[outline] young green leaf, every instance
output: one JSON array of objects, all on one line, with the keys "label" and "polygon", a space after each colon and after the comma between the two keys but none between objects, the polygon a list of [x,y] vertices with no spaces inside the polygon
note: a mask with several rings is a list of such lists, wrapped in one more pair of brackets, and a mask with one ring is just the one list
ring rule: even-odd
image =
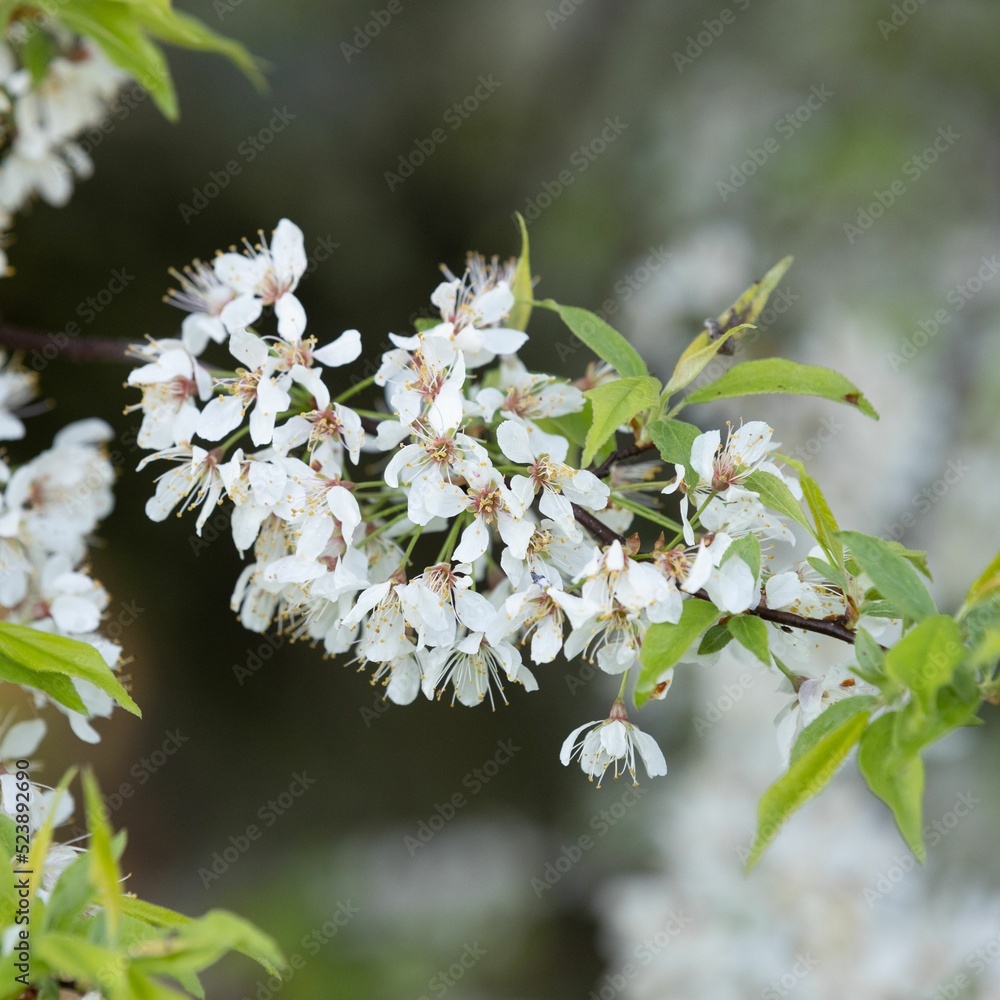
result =
[{"label": "young green leaf", "polygon": [[763,506],[799,523],[812,533],[813,529],[803,511],[800,503],[794,496],[785,482],[773,474],[759,469],[752,472],[743,479],[746,487],[757,493]]},{"label": "young green leaf", "polygon": [[[855,633],[854,651],[858,666],[855,672],[864,680],[885,691],[888,679],[885,670],[885,656],[883,650],[866,629],[858,628]],[[892,692],[886,691],[886,695],[895,694],[895,685]]]},{"label": "young green leaf", "polygon": [[780,358],[769,358],[744,362],[736,365],[714,382],[693,391],[684,398],[683,404],[702,403],[720,399],[760,394],[789,394],[815,396],[851,405],[872,418],[877,418],[877,413],[855,385],[835,371],[822,367],[807,365]]},{"label": "young green leaf", "polygon": [[770,295],[793,262],[793,256],[786,256],[769,270],[762,279],[745,291],[730,308],[718,318],[718,325],[724,332],[740,325],[749,325],[754,323],[765,307]]},{"label": "young green leaf", "polygon": [[[8,671],[12,665],[56,677],[72,677],[87,681],[108,695],[129,712],[141,717],[139,708],[121,685],[98,651],[87,643],[62,636],[45,633],[30,627],[0,622],[0,667]],[[75,710],[86,712],[83,706]]]},{"label": "young green leaf", "polygon": [[648,370],[644,361],[627,340],[596,314],[582,308],[563,306],[550,299],[534,302],[537,307],[549,309],[557,313],[573,333],[600,358],[607,362],[623,377],[648,376]]},{"label": "young green leaf", "polygon": [[526,330],[532,309],[533,289],[529,252],[529,239],[525,219],[517,212],[517,219],[521,236],[521,252],[516,264],[512,287],[512,291],[515,297],[515,303],[505,324],[510,328],[522,331]]},{"label": "young green leaf", "polygon": [[698,650],[698,655],[709,655],[722,649],[733,640],[733,633],[724,625],[718,625],[714,625],[706,631]]},{"label": "young green leaf", "polygon": [[95,778],[89,771],[84,771],[82,778],[86,805],[89,837],[90,875],[91,882],[98,892],[98,896],[104,912],[111,940],[116,941],[121,909],[122,888],[120,882],[121,876],[112,845],[111,829]]},{"label": "young green leaf", "polygon": [[988,597],[992,594],[1000,590],[1000,554],[999,552],[970,587],[965,599],[965,606],[968,607]]},{"label": "young green leaf", "polygon": [[791,751],[789,763],[793,764],[814,746],[839,727],[848,719],[863,711],[867,711],[874,706],[876,699],[873,695],[858,695],[845,698],[830,705],[801,732]]},{"label": "young green leaf", "polygon": [[754,534],[748,534],[734,540],[727,548],[720,565],[726,563],[731,557],[740,557],[750,569],[755,581],[759,581],[762,556],[759,538]]},{"label": "young green leaf", "polygon": [[696,476],[690,468],[690,458],[693,442],[702,433],[698,426],[674,419],[661,419],[651,423],[647,430],[662,459],[670,463],[684,465],[686,470],[686,477]]},{"label": "young green leaf", "polygon": [[886,803],[892,811],[899,829],[914,856],[921,862],[926,858],[922,834],[922,800],[925,779],[923,764],[918,752],[904,753],[897,748],[894,733],[899,713],[891,713],[876,720],[864,733],[861,739],[858,758],[859,768],[872,793]]},{"label": "young green leaf", "polygon": [[911,564],[885,540],[855,531],[840,531],[835,536],[850,549],[853,557],[864,572],[869,576],[882,597],[896,604],[906,617],[919,621],[936,613],[933,600]]},{"label": "young green leaf", "polygon": [[593,422],[588,432],[584,451],[581,462],[584,467],[590,465],[597,451],[615,432],[618,427],[626,423],[636,415],[656,405],[659,398],[660,382],[652,376],[623,378],[606,383],[585,391],[584,395],[590,400],[593,412]]},{"label": "young green leaf", "polygon": [[757,617],[748,615],[732,616],[727,623],[727,628],[736,640],[754,655],[766,666],[771,666],[771,659],[769,645],[769,631],[765,622]]},{"label": "young green leaf", "polygon": [[712,341],[707,330],[703,330],[688,346],[677,361],[674,371],[663,391],[664,400],[692,382],[713,359],[728,340],[747,327],[742,325],[728,330]]},{"label": "young green leaf", "polygon": [[772,841],[788,818],[807,801],[820,792],[831,779],[861,737],[869,718],[869,712],[863,711],[852,715],[799,756],[786,772],[765,793],[759,804],[757,830],[745,868],[747,872],[754,867],[768,844]]},{"label": "young green leaf", "polygon": [[647,702],[660,677],[676,664],[696,639],[719,619],[720,611],[710,602],[694,598],[684,601],[681,619],[677,624],[659,623],[651,625],[646,634],[641,653],[642,668],[635,689],[635,703],[638,708]]},{"label": "young green leaf", "polygon": [[927,618],[907,633],[886,653],[884,663],[886,674],[912,691],[925,714],[933,713],[938,691],[951,682],[954,672],[962,661],[964,648],[958,626],[950,616],[939,614]]}]

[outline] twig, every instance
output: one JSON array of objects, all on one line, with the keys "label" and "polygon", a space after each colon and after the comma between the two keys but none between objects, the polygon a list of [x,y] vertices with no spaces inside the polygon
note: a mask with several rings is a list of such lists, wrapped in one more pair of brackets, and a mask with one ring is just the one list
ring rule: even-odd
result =
[{"label": "twig", "polygon": [[47,362],[60,356],[69,362],[82,362],[137,363],[125,354],[131,342],[123,339],[85,338],[65,332],[55,333],[31,330],[0,322],[0,346],[19,351],[38,351]]}]

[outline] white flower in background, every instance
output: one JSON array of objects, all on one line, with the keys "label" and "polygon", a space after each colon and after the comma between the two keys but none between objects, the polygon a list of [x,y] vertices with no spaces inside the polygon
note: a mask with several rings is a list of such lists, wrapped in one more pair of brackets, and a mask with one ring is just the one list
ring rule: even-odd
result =
[{"label": "white flower in background", "polygon": [[67,425],[55,435],[52,447],[18,468],[12,474],[5,490],[6,510],[0,513],[0,538],[18,537],[28,551],[44,553],[65,552],[77,563],[86,553],[85,538],[113,508],[114,501],[111,489],[116,475],[103,446],[113,433],[109,425],[98,419],[87,419]]},{"label": "white flower in background", "polygon": [[359,659],[385,663],[399,658],[407,654],[412,645],[405,637],[406,625],[402,604],[397,589],[402,581],[398,579],[390,579],[370,586],[359,594],[352,609],[345,618],[345,624],[355,626],[364,620],[357,649]]},{"label": "white flower in background", "polygon": [[767,457],[779,446],[771,442],[772,429],[763,421],[751,421],[734,430],[730,427],[725,446],[721,445],[721,433],[716,429],[695,437],[691,450],[691,469],[698,477],[697,486],[693,487],[685,481],[686,471],[684,465],[677,465],[675,482],[661,490],[665,494],[681,491],[681,512],[685,539],[689,545],[694,544],[694,534],[689,519],[689,509],[693,500],[696,509],[714,493],[721,502],[730,503],[746,498],[755,499],[758,495],[744,485],[747,476],[756,471],[764,471],[784,480],[783,474]]},{"label": "white flower in background", "polygon": [[468,707],[475,707],[489,697],[491,707],[495,708],[494,685],[503,701],[507,705],[501,674],[511,681],[521,683],[527,691],[537,691],[537,682],[529,670],[523,666],[520,654],[514,646],[505,640],[492,641],[482,632],[472,632],[452,646],[435,648],[427,656],[423,687],[427,698],[440,697],[449,683],[453,689],[451,704],[456,700]]},{"label": "white flower in background", "polygon": [[280,589],[276,591],[264,586],[261,579],[263,571],[272,563],[288,555],[291,550],[290,530],[283,520],[272,514],[263,521],[254,544],[255,562],[248,564],[238,576],[231,599],[231,607],[244,627],[253,632],[264,633],[275,620],[281,598]]},{"label": "white flower in background", "polygon": [[562,462],[552,460],[548,455],[536,456],[532,449],[527,428],[516,421],[505,421],[497,428],[497,441],[506,457],[512,461],[527,466],[528,476],[514,475],[511,480],[511,488],[523,496],[530,489],[532,496],[540,490],[542,494],[539,503],[540,512],[553,520],[566,535],[574,540],[583,538],[571,508],[574,503],[595,510],[606,508],[610,491],[608,487],[587,470],[576,470]]},{"label": "white flower in background", "polygon": [[[494,360],[497,355],[511,355],[517,352],[528,339],[524,332],[501,326],[516,303],[510,287],[514,268],[513,262],[501,265],[496,257],[488,264],[481,255],[469,253],[466,272],[459,279],[446,269],[442,268],[450,280],[439,285],[431,296],[431,301],[439,311],[443,322],[424,332],[429,336],[448,339],[463,354],[467,368],[480,367]],[[411,349],[417,338],[394,337],[393,341],[400,347]]]},{"label": "white flower in background", "polygon": [[182,322],[182,340],[187,350],[197,357],[202,353],[210,340],[220,344],[226,339],[228,332],[221,318],[222,310],[236,298],[236,293],[231,287],[220,280],[211,266],[197,259],[180,272],[171,268],[170,274],[177,279],[181,286],[180,290],[170,289],[165,301],[189,313]]},{"label": "white flower in background", "polygon": [[389,660],[380,663],[372,678],[372,684],[382,684],[385,688],[385,697],[394,704],[403,705],[411,704],[420,692],[424,677],[423,660],[428,655],[426,651],[420,652],[416,651],[412,643],[407,643],[398,655]]},{"label": "white flower in background", "polygon": [[197,400],[204,402],[212,395],[212,378],[206,369],[200,365],[185,345],[177,341],[152,341],[146,352],[150,362],[129,372],[127,383],[141,389],[143,394],[141,403],[127,407],[125,413],[141,408],[144,416],[136,439],[140,447],[148,449],[164,449],[191,439],[198,425],[200,415]]},{"label": "white flower in background", "polygon": [[721,610],[733,614],[738,614],[757,606],[760,597],[757,582],[752,571],[745,561],[734,553],[727,553],[734,540],[723,533],[718,533],[708,540],[702,539],[682,585],[683,591],[693,594],[704,588],[712,602]]},{"label": "white flower in background", "polygon": [[37,374],[29,371],[13,361],[8,361],[6,353],[0,350],[0,441],[22,439],[25,432],[24,424],[15,412],[35,398],[38,394],[37,381]]},{"label": "white flower in background", "polygon": [[[562,745],[560,760],[565,766],[578,756],[582,770],[592,782],[596,776],[598,788],[609,766],[614,765],[614,779],[627,771],[637,786],[635,766],[636,750],[643,762],[650,778],[667,774],[667,766],[662,752],[654,740],[629,722],[624,702],[616,700],[607,719],[588,722],[571,732]],[[587,729],[591,730],[582,740],[577,738]]]},{"label": "white flower in background", "polygon": [[506,598],[488,634],[492,637],[498,636],[504,638],[524,630],[523,642],[530,640],[530,654],[532,662],[539,664],[552,662],[562,649],[565,614],[557,601],[541,585],[533,584],[526,590],[517,592]]},{"label": "white flower in background", "polygon": [[229,353],[248,367],[237,370],[235,378],[216,378],[215,385],[224,389],[225,393],[210,400],[200,415],[197,426],[197,435],[208,441],[219,441],[240,426],[248,409],[253,405],[249,423],[251,439],[257,447],[270,443],[273,434],[277,415],[289,407],[291,400],[288,389],[292,377],[290,372],[278,372],[278,357],[271,353],[266,342],[249,331],[238,330],[229,337]]},{"label": "white flower in background", "polygon": [[568,453],[568,442],[563,436],[543,431],[534,421],[574,413],[583,409],[586,400],[581,391],[566,381],[548,375],[532,374],[515,358],[505,358],[499,367],[499,377],[496,388],[492,385],[479,391],[466,407],[467,414],[480,416],[490,422],[497,412],[502,419],[515,421],[523,425],[528,433],[532,452],[537,455],[547,455],[554,461],[564,463]]},{"label": "white flower in background", "polygon": [[224,493],[224,484],[218,462],[218,451],[207,451],[201,447],[188,444],[167,448],[144,458],[137,467],[137,472],[154,460],[162,459],[179,463],[176,467],[157,476],[155,494],[146,502],[145,511],[150,520],[156,522],[163,521],[180,504],[180,513],[191,507],[202,507],[196,523],[196,533],[200,536],[205,523]]},{"label": "white flower in background", "polygon": [[440,433],[458,429],[463,417],[463,389],[466,377],[466,364],[462,352],[448,339],[426,335],[418,335],[406,341],[412,345],[408,350],[398,349],[385,352],[381,365],[375,376],[375,384],[386,387],[387,401],[402,425],[407,425],[421,419],[433,430]]},{"label": "white flower in background", "polygon": [[523,558],[534,529],[532,522],[522,519],[531,493],[519,495],[505,485],[499,472],[491,468],[486,472],[471,466],[465,470],[469,484],[466,490],[452,484],[443,482],[424,490],[424,505],[431,514],[450,519],[464,511],[473,514],[473,521],[464,530],[459,544],[453,553],[457,561],[472,563],[486,552],[490,544],[490,526],[495,524],[499,535],[516,558]]},{"label": "white flower in background", "polygon": [[316,559],[336,533],[348,547],[352,544],[355,531],[362,521],[361,511],[353,493],[353,483],[342,480],[342,472],[329,446],[321,446],[314,451],[310,465],[292,457],[285,458],[282,463],[296,489],[290,502],[295,517],[294,524],[298,534],[295,554],[306,559]]},{"label": "white flower in background", "polygon": [[587,565],[591,563],[599,551],[589,538],[575,542],[558,529],[554,522],[544,518],[539,525],[533,525],[533,531],[523,558],[515,557],[509,548],[505,548],[501,554],[500,564],[515,590],[524,590],[533,583],[562,589],[565,580],[577,580]]},{"label": "white flower in background", "polygon": [[486,470],[490,468],[488,453],[476,440],[463,433],[452,430],[439,432],[419,421],[408,428],[414,439],[412,443],[403,446],[392,457],[383,472],[383,477],[388,485],[395,489],[401,484],[411,487],[407,497],[409,518],[414,524],[426,525],[435,515],[425,504],[425,495],[435,487],[452,481],[453,477],[463,477],[467,469],[474,468]]},{"label": "white flower in background", "polygon": [[[769,608],[789,611],[806,618],[821,619],[834,615],[839,616],[845,614],[846,606],[843,594],[835,586],[824,580],[808,562],[801,562],[792,569],[772,575],[765,583],[765,597]],[[810,556],[825,559],[822,549],[817,547],[810,552]]]},{"label": "white flower in background", "polygon": [[467,564],[440,563],[428,567],[420,574],[397,589],[407,623],[418,632],[418,648],[444,646],[453,646],[459,624],[472,632],[486,633],[496,615],[496,610],[484,596],[472,590],[471,567]]},{"label": "white flower in background", "polygon": [[277,318],[279,335],[290,343],[299,343],[306,326],[306,314],[294,292],[307,266],[302,230],[288,219],[282,219],[275,228],[269,245],[261,230],[259,245],[251,246],[247,241],[244,253],[221,253],[214,261],[215,276],[236,294],[234,299],[223,307],[219,318],[231,334],[244,329],[259,318],[265,306],[272,306]]},{"label": "white flower in background", "polygon": [[[792,748],[802,731],[832,704],[849,697],[860,695],[878,695],[878,690],[855,676],[852,671],[853,659],[833,665],[816,677],[802,677],[793,699],[775,718],[777,742],[784,766],[788,766]],[[788,679],[783,677],[782,687],[790,686]]]}]

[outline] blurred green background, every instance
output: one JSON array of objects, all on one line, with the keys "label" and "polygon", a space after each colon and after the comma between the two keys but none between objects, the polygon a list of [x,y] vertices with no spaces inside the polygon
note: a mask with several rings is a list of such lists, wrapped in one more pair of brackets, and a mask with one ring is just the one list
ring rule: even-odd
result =
[{"label": "blurred green background", "polygon": [[[220,59],[171,53],[183,115],[171,126],[145,100],[91,149],[97,170],[63,211],[39,204],[19,219],[11,257],[18,273],[0,288],[6,320],[59,331],[122,270],[128,287],[83,328],[85,337],[173,336],[182,315],[160,302],[175,267],[291,218],[303,229],[308,253],[336,244],[300,287],[312,333],[324,340],[357,326],[376,361],[390,331],[404,333],[428,307],[442,261],[458,271],[468,250],[516,254],[515,210],[528,216],[538,294],[604,311],[664,376],[689,338],[782,255],[795,254],[782,303],[745,356],[782,354],[844,370],[883,413],[879,425],[815,402],[756,400],[691,415],[706,426],[764,416],[788,450],[807,458],[846,526],[889,534],[909,510],[906,544],[930,549],[937,596],[950,609],[996,548],[1000,378],[998,226],[1000,6],[986,2],[908,3],[911,15],[886,3],[746,3],[451,2],[343,3],[207,0],[180,4],[270,62],[271,92],[262,96]],[[130,606],[136,620],[121,630],[143,723],[118,713],[90,755],[107,793],[131,785],[113,820],[128,829],[133,891],[189,913],[225,905],[253,918],[304,963],[281,992],[291,998],[522,997],[582,998],[596,987],[606,960],[595,895],[610,877],[655,868],[656,812],[705,746],[691,731],[696,686],[681,675],[667,703],[644,712],[640,724],[660,740],[672,770],[552,888],[537,894],[531,881],[625,792],[619,784],[596,792],[557,759],[566,732],[604,713],[615,683],[598,679],[571,692],[564,664],[537,670],[542,690],[492,714],[425,702],[384,711],[368,679],[302,645],[270,644],[240,628],[228,606],[241,561],[219,520],[211,545],[194,545],[193,518],[150,524],[141,508],[152,489],[151,469],[140,474],[125,369],[51,362],[41,386],[59,405],[31,425],[38,447],[67,420],[98,414],[117,429],[118,507],[104,529],[93,567],[114,597],[111,618]],[[995,886],[996,744],[989,729],[964,743],[941,774],[985,791],[987,804],[942,847],[956,855],[955,876]],[[315,781],[220,878],[199,877],[302,771]],[[230,960],[214,975],[210,996],[266,1000],[274,991],[249,963]],[[581,374],[584,352],[555,359],[551,318],[535,316],[526,363]],[[420,849],[410,839],[458,793],[455,818]],[[518,748],[486,785],[468,776],[497,754],[499,740]],[[959,458],[964,469],[939,502],[916,502]],[[153,773],[142,763],[176,731],[187,740]],[[769,713],[751,741],[777,773]],[[80,748],[67,740],[49,763],[49,781]]]}]

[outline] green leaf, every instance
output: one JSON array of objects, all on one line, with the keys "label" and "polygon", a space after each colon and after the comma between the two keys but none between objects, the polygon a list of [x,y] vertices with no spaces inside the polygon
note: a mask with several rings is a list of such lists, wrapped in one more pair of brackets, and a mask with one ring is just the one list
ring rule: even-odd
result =
[{"label": "green leaf", "polygon": [[800,757],[828,735],[841,726],[845,721],[861,712],[871,709],[877,699],[871,695],[856,695],[833,703],[806,727],[795,742],[790,755],[790,763],[794,764]]},{"label": "green leaf", "polygon": [[769,645],[769,631],[765,622],[757,617],[748,615],[731,617],[727,623],[727,627],[737,641],[754,655],[766,666],[771,666],[771,659]]},{"label": "green leaf", "polygon": [[748,534],[734,540],[726,550],[720,565],[724,564],[731,557],[740,557],[753,574],[755,582],[759,582],[762,556],[759,538],[753,534]]},{"label": "green leaf", "polygon": [[70,930],[71,923],[96,899],[96,892],[90,881],[90,868],[91,860],[89,854],[85,853],[77,857],[61,874],[52,891],[44,916],[44,929],[53,931]]},{"label": "green leaf", "polygon": [[635,689],[635,703],[638,708],[646,703],[660,678],[665,672],[675,665],[698,637],[719,619],[720,613],[712,602],[691,598],[684,602],[680,621],[676,624],[658,623],[650,626],[644,640],[641,653],[642,668]]},{"label": "green leaf", "polygon": [[670,379],[663,389],[664,400],[691,383],[715,357],[727,341],[745,328],[745,326],[736,326],[714,340],[710,339],[709,331],[704,330],[692,341],[679,358]]},{"label": "green leaf", "polygon": [[912,550],[907,548],[897,541],[893,540],[885,540],[890,549],[904,558],[920,571],[920,573],[928,579],[933,579],[927,563],[927,552],[920,550]]},{"label": "green leaf", "polygon": [[[855,633],[854,651],[858,666],[855,671],[862,679],[884,690],[886,687],[885,656],[880,646],[865,628],[858,628]],[[887,696],[891,693],[886,691]]]},{"label": "green leaf", "polygon": [[782,455],[782,459],[797,471],[804,496],[815,523],[815,535],[825,552],[833,561],[843,576],[844,561],[843,556],[843,545],[837,540],[836,535],[839,530],[839,525],[830,508],[828,503],[817,482],[806,470],[802,462]]},{"label": "green leaf", "polygon": [[877,419],[877,413],[855,385],[835,371],[822,367],[807,365],[780,358],[769,358],[744,362],[736,365],[714,382],[693,391],[683,399],[684,405],[707,402],[720,399],[760,394],[789,394],[815,396],[854,406],[867,415]]},{"label": "green leaf", "polygon": [[85,715],[89,712],[70,679],[63,675],[32,670],[6,658],[0,647],[0,680],[41,691],[60,704],[66,707]]},{"label": "green leaf", "polygon": [[954,672],[962,661],[964,649],[958,626],[949,615],[935,615],[927,618],[903,636],[885,655],[885,673],[913,692],[926,715],[933,713],[938,691],[951,682]]},{"label": "green leaf", "polygon": [[765,307],[770,295],[793,262],[793,256],[786,256],[769,270],[762,279],[745,291],[718,319],[719,328],[724,332],[736,326],[753,324]]},{"label": "green leaf", "polygon": [[982,600],[1000,590],[1000,554],[999,552],[970,587],[965,599],[965,605],[969,606]]},{"label": "green leaf", "polygon": [[168,120],[176,120],[178,116],[177,98],[166,61],[160,49],[147,37],[136,18],[131,4],[118,3],[113,0],[76,0],[71,4],[63,6],[58,12],[58,19],[75,32],[93,39],[104,51],[108,58],[135,78],[150,94],[161,111]]},{"label": "green leaf", "polygon": [[[108,695],[129,712],[141,717],[139,708],[121,685],[98,651],[87,643],[62,636],[45,633],[29,627],[0,622],[0,665],[6,668],[18,665],[38,673],[76,678],[87,681]],[[75,709],[86,713],[86,707]]]},{"label": "green leaf", "polygon": [[691,450],[694,440],[703,433],[696,425],[673,419],[661,419],[652,422],[646,430],[663,460],[676,465],[684,465],[686,471],[685,480],[697,479],[697,475],[690,467]]},{"label": "green leaf", "polygon": [[732,632],[724,625],[714,625],[706,631],[698,650],[698,655],[708,655],[716,652],[728,645],[733,638]]},{"label": "green leaf", "polygon": [[652,376],[620,378],[585,391],[584,395],[590,400],[593,411],[593,422],[587,436],[584,452],[581,460],[584,467],[589,466],[596,452],[615,432],[618,427],[628,422],[632,417],[658,404],[660,382]]},{"label": "green leaf", "polygon": [[882,597],[896,604],[906,617],[919,621],[936,613],[933,600],[911,564],[883,539],[853,531],[841,531],[835,536],[848,546],[854,559],[870,578]]},{"label": "green leaf", "polygon": [[121,876],[112,844],[112,832],[96,780],[89,771],[84,771],[82,778],[85,798],[89,836],[90,874],[91,882],[96,889],[106,917],[108,928],[112,941],[116,940],[121,909],[122,888],[120,882]]},{"label": "green leaf", "polygon": [[533,284],[530,266],[528,233],[525,221],[520,213],[516,213],[521,236],[521,252],[516,264],[512,287],[512,291],[515,297],[515,304],[505,324],[510,328],[525,331],[532,311],[533,293]]},{"label": "green leaf", "polygon": [[99,986],[104,994],[113,997],[122,996],[116,991],[123,978],[127,964],[116,950],[100,946],[75,934],[54,932],[39,936],[38,940],[32,940],[33,956],[60,973],[63,978],[83,984]]},{"label": "green leaf", "polygon": [[[846,577],[844,573],[836,567],[825,561],[817,557],[808,556],[806,560],[809,565],[825,580],[830,582],[842,590],[847,590],[848,586]],[[837,542],[837,547],[843,548],[841,544]]]},{"label": "green leaf", "polygon": [[879,718],[867,729],[861,739],[858,760],[859,768],[872,793],[886,803],[892,811],[899,829],[914,856],[922,862],[926,857],[922,835],[922,799],[925,779],[923,763],[918,753],[901,753],[896,746],[894,734],[897,712]]},{"label": "green leaf", "polygon": [[550,299],[535,302],[535,306],[549,309],[557,313],[574,334],[599,357],[610,364],[623,377],[648,376],[648,370],[644,361],[624,337],[597,315],[583,308],[563,306]]},{"label": "green leaf", "polygon": [[802,753],[783,775],[764,793],[758,808],[758,823],[755,838],[745,867],[747,871],[753,868],[764,850],[790,816],[807,801],[818,793],[830,781],[859,739],[869,719],[869,712],[863,711],[852,715]]},{"label": "green leaf", "polygon": [[151,35],[170,44],[189,49],[220,54],[235,64],[261,93],[266,89],[266,82],[258,62],[243,45],[216,32],[191,15],[171,9],[170,3],[151,4],[139,1],[134,8],[136,17]]},{"label": "green leaf", "polygon": [[762,470],[757,470],[744,477],[743,481],[746,487],[758,494],[761,502],[765,507],[797,522],[813,533],[813,529],[805,515],[800,504],[784,481],[773,474]]}]

